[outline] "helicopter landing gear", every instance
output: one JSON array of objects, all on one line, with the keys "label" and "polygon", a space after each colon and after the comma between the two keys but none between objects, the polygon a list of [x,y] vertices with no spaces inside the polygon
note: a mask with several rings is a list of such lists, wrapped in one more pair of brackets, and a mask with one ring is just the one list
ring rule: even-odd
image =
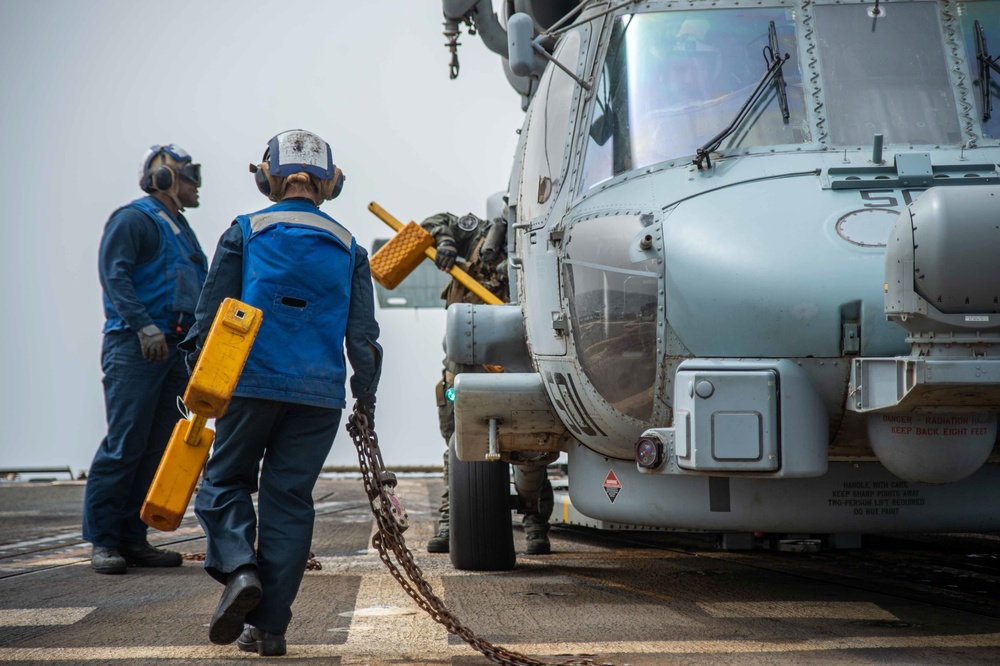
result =
[{"label": "helicopter landing gear", "polygon": [[510,464],[503,462],[465,462],[458,459],[455,450],[455,435],[449,443],[450,545],[450,558],[454,568],[462,570],[485,571],[511,570],[515,567],[515,555],[511,522],[510,487]]}]

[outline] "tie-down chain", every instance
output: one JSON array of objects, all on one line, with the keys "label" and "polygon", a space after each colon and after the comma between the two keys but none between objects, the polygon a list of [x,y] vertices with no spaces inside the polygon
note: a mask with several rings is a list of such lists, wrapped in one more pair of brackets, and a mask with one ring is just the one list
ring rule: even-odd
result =
[{"label": "tie-down chain", "polygon": [[491,643],[478,636],[455,616],[433,591],[406,545],[403,533],[408,525],[406,513],[395,494],[396,476],[385,469],[376,433],[368,428],[367,417],[355,410],[348,420],[347,429],[357,450],[364,485],[379,531],[372,537],[372,545],[391,574],[417,605],[451,633],[459,637],[494,663],[515,666],[593,666],[598,662],[588,659],[577,659],[559,662],[542,661]]}]

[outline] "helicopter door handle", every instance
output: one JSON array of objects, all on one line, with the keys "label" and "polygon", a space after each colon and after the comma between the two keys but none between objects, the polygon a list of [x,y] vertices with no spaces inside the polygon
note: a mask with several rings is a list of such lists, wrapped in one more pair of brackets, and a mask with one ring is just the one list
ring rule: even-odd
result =
[{"label": "helicopter door handle", "polygon": [[[507,260],[509,267],[518,270],[523,269],[523,261],[521,257],[517,256],[510,252],[509,251]],[[531,225],[530,221],[525,222],[521,222],[511,225],[510,229],[515,232],[518,230],[530,229]],[[516,239],[515,241],[515,248],[516,246]]]}]

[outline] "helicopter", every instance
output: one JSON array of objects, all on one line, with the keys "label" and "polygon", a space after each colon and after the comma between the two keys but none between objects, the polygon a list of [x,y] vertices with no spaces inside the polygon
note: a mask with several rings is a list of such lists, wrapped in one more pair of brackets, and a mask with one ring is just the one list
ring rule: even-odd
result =
[{"label": "helicopter", "polygon": [[752,533],[819,534],[848,544],[862,533],[986,531],[1000,530],[1000,456],[996,450],[1000,382],[1000,121],[991,110],[1000,85],[1000,2],[992,0],[875,0],[760,0],[751,5],[733,0],[504,0],[497,16],[490,0],[442,0],[453,78],[458,75],[457,46],[463,27],[498,55],[525,114],[504,198],[512,301],[504,305],[452,304],[447,315],[447,355],[458,363],[502,365],[505,373],[460,374],[455,381],[456,462],[451,471],[452,565],[463,570],[500,570],[514,567],[508,465],[565,458],[571,485],[563,508],[604,524],[715,532],[732,538]]}]

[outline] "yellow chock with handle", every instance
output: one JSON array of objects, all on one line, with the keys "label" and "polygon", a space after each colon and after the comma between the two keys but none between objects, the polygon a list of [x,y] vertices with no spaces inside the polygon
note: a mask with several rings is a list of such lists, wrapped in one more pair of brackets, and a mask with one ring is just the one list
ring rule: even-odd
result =
[{"label": "yellow chock with handle", "polygon": [[[371,212],[396,231],[397,235],[376,252],[370,259],[371,272],[374,279],[387,289],[394,289],[422,260],[425,255],[432,260],[436,260],[436,251],[433,246],[434,239],[427,231],[412,221],[405,226],[377,203],[371,202],[368,207]],[[493,305],[503,305],[503,301],[487,289],[461,268],[454,266],[448,271],[455,279],[479,297],[483,302]]]},{"label": "yellow chock with handle", "polygon": [[435,245],[433,235],[412,221],[401,228],[393,238],[370,258],[370,268],[372,277],[384,287],[391,290],[398,286],[419,264],[426,255],[426,250]]},{"label": "yellow chock with handle", "polygon": [[227,298],[221,303],[183,397],[184,403],[191,413],[190,418],[181,419],[175,426],[141,510],[141,518],[149,526],[162,531],[174,531],[180,524],[208,456],[215,432],[205,427],[208,419],[222,417],[230,401],[262,321],[262,311],[232,298]]}]

